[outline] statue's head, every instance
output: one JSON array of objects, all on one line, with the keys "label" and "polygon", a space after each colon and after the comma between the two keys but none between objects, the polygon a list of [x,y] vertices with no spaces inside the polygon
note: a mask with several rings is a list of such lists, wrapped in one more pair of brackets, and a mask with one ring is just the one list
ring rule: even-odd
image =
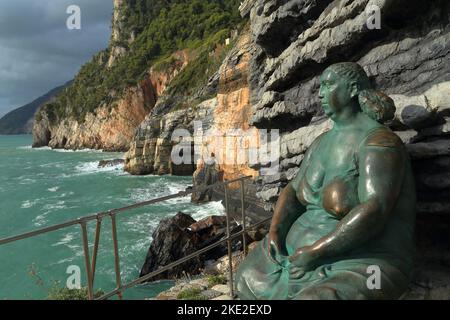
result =
[{"label": "statue's head", "polygon": [[347,108],[354,108],[365,113],[373,119],[379,122],[383,122],[393,118],[395,111],[395,106],[393,100],[383,93],[374,90],[366,73],[362,67],[356,63],[347,62],[330,65],[323,73],[320,79],[321,83],[319,94],[325,114],[333,120]]}]

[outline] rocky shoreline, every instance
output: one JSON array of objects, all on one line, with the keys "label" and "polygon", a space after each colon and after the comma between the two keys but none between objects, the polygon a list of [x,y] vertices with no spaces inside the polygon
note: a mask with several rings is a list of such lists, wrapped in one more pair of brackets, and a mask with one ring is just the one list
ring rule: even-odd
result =
[{"label": "rocky shoreline", "polygon": [[[195,220],[189,215],[179,212],[175,216],[167,218],[161,221],[152,235],[153,240],[148,251],[145,261],[141,269],[140,276],[144,276],[208,246],[214,244],[227,237],[226,224],[226,216],[221,216],[213,215],[198,221]],[[227,246],[226,242],[184,263],[150,279],[152,281],[164,279],[177,279],[184,276],[191,276],[200,274],[206,270],[212,271],[215,264],[218,271],[222,269],[217,263],[228,253]],[[240,237],[231,241],[232,252],[243,251],[242,237]],[[249,232],[246,238],[246,243],[251,244],[256,241],[262,240],[263,234]],[[230,230],[231,234],[238,232],[242,230],[241,222],[236,220],[230,221]],[[258,235],[252,238],[250,235]]]},{"label": "rocky shoreline", "polygon": [[[140,85],[127,91],[125,96],[111,112],[107,107],[87,116],[87,127],[68,121],[52,127],[45,115],[35,126],[35,144],[66,148],[84,147],[128,150],[125,159],[125,170],[134,175],[156,174],[193,175],[194,187],[251,175],[251,180],[245,182],[246,209],[250,220],[254,221],[270,215],[281,191],[294,177],[309,146],[318,135],[330,129],[331,122],[325,119],[318,96],[320,74],[328,65],[342,61],[354,61],[364,67],[374,85],[394,99],[397,109],[394,120],[387,124],[404,142],[411,158],[417,189],[417,274],[412,284],[420,297],[449,297],[438,292],[449,292],[450,240],[450,132],[450,7],[445,0],[426,2],[418,0],[378,1],[382,13],[380,29],[368,29],[366,8],[375,2],[371,0],[285,0],[244,0],[240,13],[249,22],[248,27],[240,31],[219,69],[202,89],[208,98],[201,101],[192,100],[186,108],[179,110],[172,109],[180,97],[170,95],[165,89],[188,61],[180,57],[178,68],[163,75],[153,73]],[[258,134],[264,130],[280,129],[280,171],[273,175],[260,175],[263,163],[220,164],[216,175],[202,162],[174,166],[170,153],[182,140],[171,140],[174,129],[181,128],[194,135],[194,121],[200,121],[202,129],[241,129]],[[186,217],[176,223],[160,228],[172,232],[180,244],[157,241],[150,249],[144,273],[200,247],[202,235],[186,229],[194,223]],[[239,217],[240,203],[239,187],[230,186],[230,215]],[[223,188],[215,188],[208,193],[193,196],[193,201],[225,200]],[[203,150],[220,146],[214,141],[205,140],[198,143],[188,140],[183,142]],[[250,148],[236,140],[223,152],[233,155],[239,150]],[[185,268],[198,272],[204,262],[196,261]],[[258,146],[269,146],[270,142],[258,141]]]},{"label": "rocky shoreline", "polygon": [[[179,213],[173,217],[163,220],[153,235],[155,240],[151,245],[141,272],[141,276],[145,275],[181,258],[223,237],[224,216],[211,216],[196,222],[190,216]],[[174,286],[147,300],[231,300],[229,282],[229,260],[225,245],[211,253],[200,257],[171,270],[158,277],[152,278],[151,281],[166,279],[175,280]],[[415,271],[408,291],[403,294],[400,300],[450,300],[450,280],[447,267],[434,263],[443,254],[437,250],[428,250],[429,243],[422,243],[417,254],[422,258],[417,261]],[[235,273],[239,264],[244,258],[242,244],[239,240],[233,242],[232,267]],[[265,234],[260,232],[257,239],[248,236],[248,253],[254,248]],[[418,236],[421,241],[428,237],[422,229]],[[445,233],[438,233],[433,237],[443,237]],[[441,226],[441,230],[445,231],[447,226]],[[203,241],[198,236],[202,235]]]},{"label": "rocky shoreline", "polygon": [[[230,293],[229,270],[229,261],[228,256],[224,256],[214,261],[210,261],[201,272],[201,273],[195,276],[186,276],[177,280],[174,286],[168,290],[160,293],[154,298],[149,299],[152,300],[233,300]],[[233,272],[235,272],[240,262],[244,259],[244,255],[242,251],[233,252],[232,261]],[[254,242],[248,246],[248,253],[256,246],[257,242]]]}]

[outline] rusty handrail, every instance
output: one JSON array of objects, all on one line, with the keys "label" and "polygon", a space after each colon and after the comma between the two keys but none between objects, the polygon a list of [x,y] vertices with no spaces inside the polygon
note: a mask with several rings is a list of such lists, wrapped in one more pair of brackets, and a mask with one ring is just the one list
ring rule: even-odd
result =
[{"label": "rusty handrail", "polygon": [[251,176],[247,176],[236,179],[217,183],[208,186],[189,189],[179,192],[179,193],[150,200],[143,202],[120,208],[110,210],[68,221],[64,223],[58,224],[33,231],[1,239],[0,240],[0,246],[8,243],[17,241],[54,231],[68,227],[81,224],[81,223],[104,218],[113,214],[117,214],[126,211],[139,208],[180,197],[186,196],[195,192],[199,192],[208,190],[217,186],[227,185],[242,180],[249,179]]},{"label": "rusty handrail", "polygon": [[[123,291],[137,285],[202,254],[226,242],[229,261],[229,275],[230,295],[234,298],[232,255],[232,240],[242,235],[243,239],[243,247],[244,257],[247,253],[246,237],[247,229],[246,224],[245,205],[244,180],[251,178],[251,175],[223,182],[218,182],[208,186],[187,189],[176,194],[162,197],[120,208],[107,211],[69,221],[18,235],[0,239],[0,246],[3,245],[54,231],[76,225],[80,225],[81,228],[87,280],[88,296],[90,300],[94,300],[94,281],[101,225],[101,220],[108,215],[112,221],[112,234],[114,249],[114,262],[116,278],[116,288],[98,299],[102,300],[117,295],[121,298]],[[223,186],[225,193],[225,204],[227,224],[226,229],[226,237],[210,245],[172,263],[144,276],[134,280],[127,284],[122,285],[121,276],[116,221],[116,217],[119,213],[138,208],[199,192],[205,191],[218,186]],[[227,185],[235,182],[240,182],[241,192],[242,230],[232,235],[230,231],[230,218],[228,202],[228,194]],[[86,223],[93,220],[97,220],[92,263],[90,257]],[[253,225],[248,227],[250,229],[266,223],[272,218],[268,218]]]},{"label": "rusty handrail", "polygon": [[[163,267],[146,275],[132,281],[124,285],[120,288],[116,288],[116,289],[96,299],[98,300],[104,300],[117,294],[119,291],[128,289],[144,282],[164,272],[169,270],[213,249],[224,243],[239,237],[244,234],[244,230],[240,230],[229,237],[226,237],[210,245],[182,258]],[[273,218],[269,217],[250,226],[246,229],[253,229],[257,227],[265,224]]]}]

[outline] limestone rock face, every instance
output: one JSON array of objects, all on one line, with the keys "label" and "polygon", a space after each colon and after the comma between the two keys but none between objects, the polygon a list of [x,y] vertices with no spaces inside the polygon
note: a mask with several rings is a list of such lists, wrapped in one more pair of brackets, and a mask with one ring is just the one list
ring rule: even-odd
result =
[{"label": "limestone rock face", "polygon": [[[426,179],[419,173],[424,164],[420,159],[427,159],[432,163],[448,156],[448,128],[450,96],[450,39],[449,8],[443,0],[425,4],[421,1],[357,0],[314,1],[304,0],[277,1],[273,0],[254,0],[250,12],[250,16],[254,53],[249,65],[250,99],[253,109],[251,123],[259,129],[279,128],[282,132],[280,150],[281,171],[286,179],[263,177],[257,194],[264,199],[275,202],[280,191],[295,175],[293,166],[286,166],[290,160],[303,155],[316,136],[331,128],[331,123],[322,119],[323,112],[318,99],[319,76],[328,65],[342,61],[355,61],[363,66],[376,87],[390,95],[397,105],[395,119],[388,124],[402,139],[410,152],[420,188],[418,194],[420,211],[442,213],[449,208],[446,177],[436,178],[441,172],[436,172]],[[370,16],[369,8],[376,4],[381,11],[381,29],[372,29],[367,22]]]},{"label": "limestone rock face", "polygon": [[[204,90],[212,90],[216,93],[214,97],[195,106],[184,110],[165,112],[168,105],[172,105],[176,97],[164,96],[158,101],[153,111],[146,118],[139,127],[131,144],[130,150],[126,156],[125,170],[133,174],[175,174],[192,175],[197,170],[195,177],[204,167],[204,162],[208,160],[211,154],[215,154],[217,161],[218,169],[221,173],[221,179],[229,180],[244,175],[256,177],[258,173],[249,163],[248,149],[259,147],[259,131],[250,125],[252,110],[248,77],[249,63],[254,52],[249,31],[247,29],[236,41],[234,47],[230,50],[216,75],[212,77]],[[190,163],[175,164],[171,156],[174,149],[179,143],[192,147],[193,156]],[[191,139],[176,139],[173,132],[177,129],[182,129],[191,135]]]},{"label": "limestone rock face", "polygon": [[[223,180],[230,180],[242,176],[242,175],[256,177],[259,173],[249,166],[249,148],[259,148],[259,131],[250,125],[252,110],[250,102],[250,90],[248,82],[249,62],[253,53],[250,34],[245,32],[239,38],[235,46],[226,57],[219,71],[219,79],[217,99],[217,106],[212,113],[211,119],[202,126],[202,137],[196,140],[201,142],[196,146],[200,151],[202,157],[199,161],[206,161],[210,154],[214,153],[220,171],[223,171]],[[197,118],[203,123],[202,118]]]},{"label": "limestone rock face", "polygon": [[169,82],[188,64],[188,57],[182,50],[173,54],[174,62],[169,66],[161,70],[150,69],[142,81],[136,86],[127,88],[120,99],[109,104],[104,104],[95,110],[95,113],[87,113],[82,121],[73,118],[59,119],[59,121],[50,121],[45,113],[41,112],[41,121],[36,121],[33,129],[34,147],[47,146],[60,149],[81,149],[88,148],[109,151],[128,151],[131,143],[136,133],[136,129],[153,109],[158,99],[165,91]]},{"label": "limestone rock face", "polygon": [[[446,1],[425,2],[418,0],[337,0],[333,1],[307,0],[255,0],[246,2],[241,13],[250,17],[254,53],[250,62],[249,78],[250,86],[250,101],[253,107],[250,123],[259,129],[279,128],[281,132],[280,155],[280,171],[272,176],[262,176],[255,180],[258,184],[256,196],[268,203],[275,203],[281,190],[295,175],[307,149],[318,135],[330,129],[332,124],[324,119],[318,97],[319,87],[319,77],[325,68],[334,63],[345,61],[357,62],[364,67],[375,87],[387,93],[394,101],[397,108],[394,119],[387,124],[404,142],[411,157],[417,186],[418,214],[417,232],[420,237],[418,275],[430,270],[426,275],[432,281],[424,286],[417,277],[414,286],[406,298],[449,297],[440,293],[448,289],[448,283],[442,284],[440,279],[448,278],[449,272],[441,272],[448,263],[448,242],[443,235],[448,232],[448,218],[450,214],[449,145],[450,65],[450,7]],[[373,11],[369,10],[375,4],[380,10],[380,29],[373,28],[367,23]]]},{"label": "limestone rock face", "polygon": [[76,119],[69,118],[64,121],[60,121],[55,124],[51,122],[44,116],[41,121],[36,121],[33,129],[34,141],[34,146],[49,146],[53,148],[76,149],[90,148],[93,149],[101,149],[111,151],[128,151],[129,143],[134,135],[135,129],[142,121],[152,108],[155,102],[156,96],[150,79],[145,79],[138,86],[127,89],[122,98],[112,105],[104,105],[97,109],[95,114],[89,113],[85,116],[84,121],[80,123]]},{"label": "limestone rock face", "polygon": [[112,23],[112,30],[110,42],[111,47],[110,50],[110,55],[107,64],[108,68],[112,67],[115,61],[122,56],[126,54],[127,50],[124,46],[120,44],[121,39],[126,39],[129,45],[134,41],[135,37],[134,33],[129,34],[125,34],[124,26],[125,12],[126,7],[128,4],[123,0],[114,0],[114,9]]},{"label": "limestone rock face", "polygon": [[[191,175],[195,169],[194,161],[177,165],[173,163],[171,156],[173,147],[179,143],[174,134],[174,130],[185,130],[189,134],[190,125],[194,118],[194,113],[190,110],[180,110],[162,116],[148,115],[144,121],[140,124],[131,144],[130,148],[125,157],[125,170],[130,173],[135,175],[156,174],[162,175],[170,173],[176,175]],[[187,147],[191,148],[191,140],[183,140]],[[214,104],[214,100],[208,103]]]}]

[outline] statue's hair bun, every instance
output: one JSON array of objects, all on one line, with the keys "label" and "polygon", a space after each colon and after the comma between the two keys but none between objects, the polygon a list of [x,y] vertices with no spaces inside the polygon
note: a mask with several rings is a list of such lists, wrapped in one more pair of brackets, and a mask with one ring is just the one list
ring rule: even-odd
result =
[{"label": "statue's hair bun", "polygon": [[396,108],[393,100],[388,96],[382,92],[371,89],[365,89],[360,91],[358,95],[358,99],[361,109],[365,113],[370,117],[378,122],[383,123],[393,119],[395,114]]}]

